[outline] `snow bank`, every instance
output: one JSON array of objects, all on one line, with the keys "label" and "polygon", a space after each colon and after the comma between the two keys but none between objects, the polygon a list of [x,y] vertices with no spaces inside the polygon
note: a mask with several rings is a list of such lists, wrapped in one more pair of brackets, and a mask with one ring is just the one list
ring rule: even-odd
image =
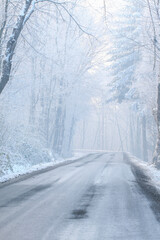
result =
[{"label": "snow bank", "polygon": [[[40,134],[35,131],[31,132],[30,128],[24,128],[23,131],[18,128],[14,127],[13,129],[9,127],[9,132],[5,136],[1,136],[0,132],[0,181],[1,183],[17,177],[21,175],[29,173],[50,167],[58,164],[62,164],[64,162],[73,160],[85,155],[88,153],[83,153],[79,151],[75,154],[73,158],[68,158],[68,155],[65,159],[60,157],[52,151],[44,147],[46,145],[43,139]],[[73,155],[71,153],[69,157]],[[0,120],[1,122],[1,117]]]},{"label": "snow bank", "polygon": [[141,168],[144,169],[144,170],[150,178],[153,184],[157,186],[156,187],[160,190],[160,170],[159,170],[152,164],[145,162],[140,159],[136,158],[136,157],[129,154],[129,157],[132,162]]},{"label": "snow bank", "polygon": [[30,159],[31,155],[30,155],[28,159],[21,155],[16,153],[9,152],[9,150],[0,149],[0,160],[2,164],[0,165],[2,166],[0,170],[0,183],[2,183],[18,177],[22,175],[34,172],[51,167],[57,166],[77,160],[82,157],[86,155],[86,153],[74,153],[74,156],[70,158],[62,159],[64,158],[56,158],[58,159],[53,158],[52,154],[51,153],[47,153],[47,151],[42,150],[43,154],[42,153],[41,158],[44,157],[43,162],[35,163]]}]

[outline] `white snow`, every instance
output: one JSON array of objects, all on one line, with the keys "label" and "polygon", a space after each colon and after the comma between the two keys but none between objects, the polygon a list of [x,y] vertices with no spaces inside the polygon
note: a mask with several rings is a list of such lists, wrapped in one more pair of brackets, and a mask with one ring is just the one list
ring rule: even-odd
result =
[{"label": "white snow", "polygon": [[150,164],[149,162],[145,162],[140,159],[136,158],[136,157],[129,154],[130,156],[130,160],[134,162],[134,164],[135,164],[141,168],[145,170],[145,172],[150,178],[153,184],[160,190],[160,170],[157,169],[154,164]]},{"label": "white snow", "polygon": [[11,169],[9,170],[7,169],[1,177],[0,175],[0,183],[3,183],[10,180],[18,177],[22,175],[27,174],[34,172],[51,167],[58,166],[69,163],[75,161],[84,156],[88,155],[87,153],[81,152],[78,152],[74,153],[73,157],[67,158],[59,158],[57,159],[51,158],[51,161],[49,162],[40,163],[32,166],[27,163],[23,162],[25,163],[20,165],[13,164],[12,167],[12,171]]}]

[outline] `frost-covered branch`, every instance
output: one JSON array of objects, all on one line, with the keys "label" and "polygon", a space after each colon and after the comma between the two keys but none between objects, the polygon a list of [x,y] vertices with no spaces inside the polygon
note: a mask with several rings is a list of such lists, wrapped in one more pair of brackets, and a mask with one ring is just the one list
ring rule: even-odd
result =
[{"label": "frost-covered branch", "polygon": [[19,15],[15,26],[12,31],[12,33],[6,45],[5,58],[3,61],[2,66],[2,73],[0,83],[0,93],[1,93],[9,80],[12,66],[12,60],[16,46],[17,46],[17,42],[24,25],[24,20],[27,15],[28,12],[33,1],[34,0],[26,0],[22,9],[23,9]]},{"label": "frost-covered branch", "polygon": [[[0,83],[0,95],[9,80],[12,67],[12,62],[13,56],[15,53],[15,49],[17,45],[19,37],[26,23],[37,9],[36,8],[36,4],[47,2],[51,3],[57,6],[61,7],[61,9],[65,11],[70,18],[78,27],[82,32],[90,36],[94,37],[94,36],[86,31],[80,24],[74,16],[73,16],[68,9],[67,5],[72,3],[64,1],[60,2],[51,0],[25,0],[23,4],[22,5],[21,10],[17,18],[17,21],[8,40],[6,44],[6,47],[4,59],[2,63],[2,67]],[[4,27],[1,29],[4,30],[6,22],[6,20],[3,25]],[[7,6],[5,11],[7,12],[7,9],[8,5],[5,6]],[[8,2],[9,1],[5,2],[8,3]],[[7,16],[7,14],[4,15]]]}]

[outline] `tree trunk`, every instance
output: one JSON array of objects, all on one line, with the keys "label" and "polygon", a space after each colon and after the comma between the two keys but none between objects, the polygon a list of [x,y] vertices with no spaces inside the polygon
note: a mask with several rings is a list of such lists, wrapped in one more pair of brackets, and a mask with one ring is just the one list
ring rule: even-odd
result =
[{"label": "tree trunk", "polygon": [[133,124],[133,117],[131,113],[130,115],[130,151],[134,156],[135,152],[134,138],[133,131],[134,133]]},{"label": "tree trunk", "polygon": [[148,162],[148,149],[147,144],[146,129],[146,117],[147,116],[143,115],[142,122],[142,132],[143,146],[143,160],[147,162]]},{"label": "tree trunk", "polygon": [[136,156],[139,158],[141,158],[141,139],[140,124],[140,120],[138,115],[137,117],[137,122],[136,137]]},{"label": "tree trunk", "polygon": [[153,158],[153,163],[154,163],[158,166],[160,166],[160,81],[159,81],[158,85],[158,89],[157,104],[157,113],[156,120],[158,133],[157,136],[157,141],[155,150]]},{"label": "tree trunk", "polygon": [[65,112],[65,107],[62,105],[64,104],[62,100],[62,97],[60,96],[58,107],[56,113],[56,117],[54,125],[54,129],[53,142],[53,146],[52,144],[54,152],[58,154],[59,155],[61,155],[63,141],[64,131]]},{"label": "tree trunk", "polygon": [[10,78],[10,76],[12,65],[12,61],[15,49],[17,45],[18,39],[23,28],[25,23],[25,18],[33,0],[26,0],[25,3],[23,13],[19,15],[15,28],[14,27],[11,36],[8,41],[6,47],[5,55],[5,59],[3,60],[2,67],[2,73],[0,81],[0,95],[8,82]]}]

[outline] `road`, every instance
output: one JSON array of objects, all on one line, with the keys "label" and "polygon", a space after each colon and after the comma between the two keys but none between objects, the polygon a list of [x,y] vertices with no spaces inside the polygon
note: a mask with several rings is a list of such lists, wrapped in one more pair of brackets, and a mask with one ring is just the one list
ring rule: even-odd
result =
[{"label": "road", "polygon": [[133,168],[131,163],[125,159],[123,153],[111,153],[99,154],[93,154],[82,159],[74,162],[40,174],[36,174],[33,176],[0,188],[0,240],[153,240],[160,239],[160,222],[157,220],[155,212],[153,211],[151,202],[140,187],[136,176],[133,172]]}]

